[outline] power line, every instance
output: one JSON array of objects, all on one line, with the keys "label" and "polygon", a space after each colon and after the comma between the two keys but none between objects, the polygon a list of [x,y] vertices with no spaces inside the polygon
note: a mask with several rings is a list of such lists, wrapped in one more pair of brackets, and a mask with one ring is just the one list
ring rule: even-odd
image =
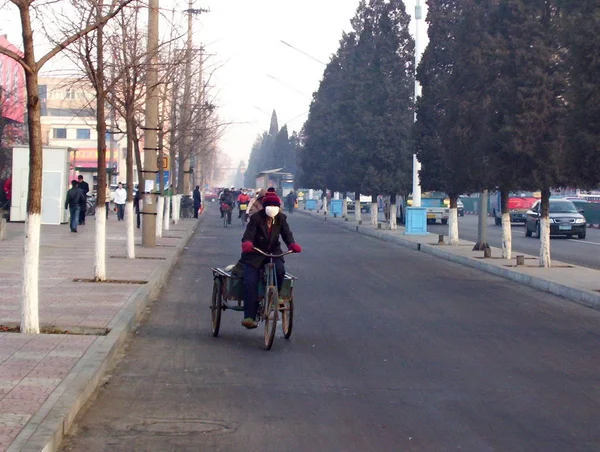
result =
[{"label": "power line", "polygon": [[280,40],[280,42],[289,47],[301,53],[311,59],[325,66],[326,66],[326,63],[323,62],[312,56],[301,50],[282,40]]}]

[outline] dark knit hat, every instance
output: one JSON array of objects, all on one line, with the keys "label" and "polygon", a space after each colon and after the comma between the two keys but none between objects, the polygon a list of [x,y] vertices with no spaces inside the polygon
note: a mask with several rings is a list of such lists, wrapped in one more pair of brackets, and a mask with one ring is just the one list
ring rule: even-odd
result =
[{"label": "dark knit hat", "polygon": [[261,201],[263,206],[263,207],[272,206],[276,206],[280,207],[281,205],[281,201],[275,192],[267,192]]}]

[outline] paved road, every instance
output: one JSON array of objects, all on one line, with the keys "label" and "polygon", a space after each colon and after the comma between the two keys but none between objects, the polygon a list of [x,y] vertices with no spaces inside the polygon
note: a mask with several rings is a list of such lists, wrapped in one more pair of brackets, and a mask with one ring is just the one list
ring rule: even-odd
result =
[{"label": "paved road", "polygon": [[[596,269],[600,269],[600,229],[587,228],[586,239],[582,240],[563,237],[552,237],[551,244],[551,254],[553,259],[573,264]],[[538,255],[540,244],[537,237],[525,237],[525,227],[515,223],[512,228],[513,234],[513,251],[534,255]],[[459,238],[470,241],[477,241],[478,216],[467,215],[459,218]],[[501,248],[502,231],[500,226],[495,226],[493,218],[488,218],[488,243],[492,246]],[[436,225],[428,225],[428,230],[435,234],[448,234],[448,227],[436,223]]]},{"label": "paved road", "polygon": [[483,273],[372,239],[297,214],[289,221],[305,252],[287,259],[288,270],[299,277],[295,328],[290,342],[278,337],[270,353],[261,349],[262,330],[242,330],[240,313],[225,312],[221,338],[210,337],[208,301],[211,284],[210,266],[231,264],[238,258],[241,227],[222,229],[212,207],[204,224],[196,234],[148,318],[128,346],[123,359],[76,424],[73,434],[62,446],[68,451],[325,451],[545,451],[600,451],[600,431],[596,422],[600,407],[600,313]]}]

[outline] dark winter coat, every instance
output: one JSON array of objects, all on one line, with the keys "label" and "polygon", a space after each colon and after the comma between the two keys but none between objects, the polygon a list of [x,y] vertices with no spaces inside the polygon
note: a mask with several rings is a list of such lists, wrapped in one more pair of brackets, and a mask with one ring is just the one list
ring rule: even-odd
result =
[{"label": "dark winter coat", "polygon": [[201,206],[201,195],[199,189],[195,189],[193,192],[193,195],[194,205],[197,209],[198,208]]},{"label": "dark winter coat", "polygon": [[86,209],[87,199],[87,195],[89,191],[89,185],[87,182],[83,181],[79,183],[78,184],[78,188],[82,191],[83,195],[82,199],[80,203],[82,209]]},{"label": "dark winter coat", "polygon": [[[288,224],[286,214],[280,213],[275,217],[270,234],[267,227],[267,221],[268,217],[263,209],[250,217],[246,230],[242,238],[242,242],[250,241],[256,247],[269,254],[282,254],[279,238],[281,237],[287,246],[289,248],[295,241]],[[240,262],[251,265],[258,269],[264,263],[265,257],[256,252],[250,253],[242,253]]]},{"label": "dark winter coat", "polygon": [[65,204],[65,209],[71,206],[75,206],[79,205],[80,206],[86,203],[86,199],[83,191],[80,188],[76,187],[68,190],[67,192]]}]

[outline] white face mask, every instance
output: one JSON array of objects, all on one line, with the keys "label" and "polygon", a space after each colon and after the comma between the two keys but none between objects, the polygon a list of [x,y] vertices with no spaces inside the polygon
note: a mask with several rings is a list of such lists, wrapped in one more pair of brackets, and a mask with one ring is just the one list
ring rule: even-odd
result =
[{"label": "white face mask", "polygon": [[266,208],[265,206],[265,211],[266,215],[272,218],[274,218],[279,213],[280,209],[279,207],[275,206],[267,206]]}]

